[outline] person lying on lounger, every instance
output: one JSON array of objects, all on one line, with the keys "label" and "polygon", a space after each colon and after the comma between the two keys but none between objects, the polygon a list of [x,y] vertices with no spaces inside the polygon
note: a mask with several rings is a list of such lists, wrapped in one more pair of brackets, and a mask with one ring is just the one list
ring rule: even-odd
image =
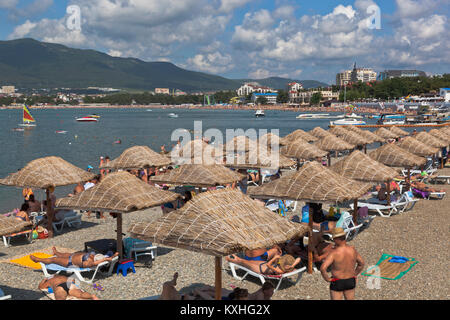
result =
[{"label": "person lying on lounger", "polygon": [[264,275],[281,275],[287,273],[292,272],[296,266],[301,262],[301,257],[296,259],[290,255],[285,255],[281,256],[276,254],[270,261],[249,261],[241,258],[235,255],[226,256],[226,260],[240,265],[251,270],[252,271]]},{"label": "person lying on lounger", "polygon": [[117,252],[109,257],[104,258],[95,260],[95,253],[92,252],[88,253],[83,252],[69,253],[62,253],[57,251],[54,246],[52,249],[55,257],[47,258],[41,258],[30,255],[31,260],[36,263],[41,262],[45,264],[57,264],[67,268],[73,266],[81,268],[89,268],[100,264],[106,261],[110,261],[114,258],[120,254]]},{"label": "person lying on lounger", "polygon": [[53,275],[49,278],[45,279],[41,281],[38,287],[41,290],[48,290],[50,294],[54,292],[55,300],[66,300],[69,296],[74,297],[79,299],[92,300],[98,300],[100,299],[96,296],[87,292],[82,291],[74,282],[73,280],[65,276],[61,275]]},{"label": "person lying on lounger", "polygon": [[176,300],[195,300],[194,296],[188,294],[184,295],[179,293],[176,288],[178,276],[179,276],[178,272],[177,272],[173,275],[173,279],[164,283],[162,292],[158,300],[171,300],[169,301]]},{"label": "person lying on lounger", "polygon": [[[247,289],[236,288],[232,291],[223,288],[221,292],[222,296],[222,300],[242,300],[241,298],[247,296],[247,300],[271,300],[274,293],[274,287],[272,283],[268,281],[266,281],[259,290],[249,295]],[[211,286],[204,286],[193,290],[193,294],[200,297],[205,300],[215,300],[215,288]],[[245,291],[247,291],[247,295],[245,295]]]},{"label": "person lying on lounger", "polygon": [[279,246],[275,246],[268,250],[264,248],[257,249],[253,250],[249,250],[245,251],[245,254],[244,259],[250,261],[268,261],[272,259],[276,254],[281,255],[282,253],[281,249]]},{"label": "person lying on lounger", "polygon": [[27,212],[29,208],[29,207],[28,203],[23,203],[25,204],[22,204],[20,211],[14,214],[14,217],[18,220],[26,222],[29,222],[30,220]]},{"label": "person lying on lounger", "polygon": [[445,190],[441,189],[436,189],[429,186],[422,182],[413,182],[415,183],[411,183],[411,185],[412,187],[421,191],[426,192],[436,193],[445,192]]}]

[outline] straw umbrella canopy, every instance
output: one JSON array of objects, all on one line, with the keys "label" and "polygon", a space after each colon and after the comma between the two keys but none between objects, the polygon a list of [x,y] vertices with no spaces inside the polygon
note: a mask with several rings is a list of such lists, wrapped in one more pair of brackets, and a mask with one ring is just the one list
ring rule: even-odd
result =
[{"label": "straw umbrella canopy", "polygon": [[340,151],[351,150],[355,148],[356,146],[349,143],[337,137],[330,133],[326,133],[328,134],[326,135],[318,141],[313,144],[320,149],[328,152],[328,166],[332,165],[331,164],[331,152],[333,151],[337,152]]},{"label": "straw umbrella canopy", "polygon": [[157,175],[150,178],[150,181],[157,184],[182,185],[186,185],[198,187],[210,187],[221,186],[243,180],[244,176],[221,165],[216,164],[210,165],[186,164],[160,175]]},{"label": "straw umbrella canopy", "polygon": [[359,146],[364,145],[370,144],[371,140],[366,139],[366,138],[346,129],[342,127],[335,127],[331,129],[330,128],[330,132],[338,137],[343,140],[353,145]]},{"label": "straw umbrella canopy", "polygon": [[349,130],[346,128],[342,126],[336,126],[328,130],[330,133],[334,135],[339,137],[340,136],[347,134]]},{"label": "straw umbrella canopy", "polygon": [[401,137],[409,136],[409,132],[406,131],[399,128],[399,127],[394,126],[389,129],[389,130],[394,133],[400,136]]},{"label": "straw umbrella canopy", "polygon": [[119,157],[107,163],[102,164],[101,169],[126,169],[124,170],[133,169],[142,169],[152,167],[160,167],[169,165],[172,163],[169,158],[154,151],[146,146],[135,146],[125,150]]},{"label": "straw umbrella canopy", "polygon": [[223,162],[224,150],[220,147],[215,147],[201,140],[194,140],[183,146],[181,149],[174,149],[171,154],[173,162],[179,165],[184,164],[203,164],[208,165],[217,164]]},{"label": "straw umbrella canopy", "polygon": [[71,209],[97,211],[104,211],[117,213],[117,245],[120,256],[122,256],[122,214],[130,212],[158,206],[162,204],[174,201],[181,196],[172,192],[163,190],[144,182],[136,177],[125,171],[110,173],[97,185],[72,197],[63,198],[56,201],[56,207],[63,209]]},{"label": "straw umbrella canopy", "polygon": [[448,145],[450,142],[450,133],[446,133],[443,131],[435,129],[431,129],[433,130],[430,130],[429,134],[443,141],[447,142]]},{"label": "straw umbrella canopy", "polygon": [[238,136],[236,137],[235,137],[224,145],[224,151],[227,152],[240,153],[249,151],[258,148],[258,142],[250,139],[246,136]]},{"label": "straw umbrella canopy", "polygon": [[380,137],[384,139],[384,141],[391,139],[396,139],[400,137],[401,136],[393,132],[382,127],[378,129],[373,133]]},{"label": "straw umbrella canopy", "polygon": [[306,234],[308,230],[306,227],[293,223],[274,214],[263,206],[259,202],[252,199],[237,190],[223,189],[203,193],[195,197],[179,210],[171,212],[150,224],[142,222],[133,224],[129,230],[133,237],[176,248],[180,248],[215,256],[215,277],[216,299],[220,300],[221,296],[222,279],[221,275],[222,265],[222,256],[238,253],[243,251],[269,247]]},{"label": "straw umbrella canopy", "polygon": [[423,143],[412,137],[408,137],[403,140],[397,143],[398,146],[413,154],[424,157],[431,156],[435,154],[439,151],[438,148],[435,148],[427,145]]},{"label": "straw umbrella canopy", "polygon": [[270,132],[266,134],[259,138],[258,142],[259,143],[257,144],[270,149],[273,146],[280,146],[285,145],[285,142],[278,136]]},{"label": "straw umbrella canopy", "polygon": [[318,140],[318,138],[304,131],[304,130],[299,129],[295,131],[282,138],[282,143],[286,144],[291,141],[297,140],[299,137],[307,142],[314,142]]},{"label": "straw umbrella canopy", "polygon": [[431,147],[438,148],[443,148],[448,147],[449,143],[434,136],[424,131],[423,131],[414,136],[415,139]]},{"label": "straw umbrella canopy", "polygon": [[368,154],[369,157],[387,166],[394,167],[410,168],[424,165],[426,163],[426,159],[411,153],[400,147],[395,144],[385,144],[384,146],[380,147]]},{"label": "straw umbrella canopy", "polygon": [[379,136],[367,130],[364,130],[356,126],[345,126],[345,130],[346,129],[355,133],[365,138],[372,143],[377,142],[384,142],[385,140]]},{"label": "straw umbrella canopy", "polygon": [[53,237],[53,227],[52,225],[54,212],[53,211],[50,196],[50,188],[54,188],[58,186],[64,186],[76,184],[80,182],[91,180],[95,177],[95,174],[83,170],[58,157],[51,156],[34,160],[30,162],[22,169],[17,172],[12,174],[5,178],[0,180],[0,185],[13,186],[27,188],[45,189],[47,197],[47,207],[48,229],[49,237]]},{"label": "straw umbrella canopy", "polygon": [[8,217],[0,216],[0,236],[5,236],[14,233],[20,232],[24,230],[28,227],[32,226],[32,222],[22,221],[13,217]]},{"label": "straw umbrella canopy", "polygon": [[320,139],[326,136],[332,134],[328,131],[327,131],[320,127],[317,127],[312,130],[308,132],[311,135],[319,139]]},{"label": "straw umbrella canopy", "polygon": [[237,169],[276,169],[283,168],[281,169],[289,168],[293,167],[297,162],[279,153],[275,153],[271,150],[264,148],[258,148],[255,150],[253,150],[244,154],[240,154],[233,157],[227,157],[226,161],[225,166]]},{"label": "straw umbrella canopy", "polygon": [[447,134],[448,135],[450,135],[450,126],[446,126],[438,130],[441,131]]},{"label": "straw umbrella canopy", "polygon": [[289,143],[285,146],[281,148],[281,154],[288,157],[295,158],[299,160],[301,159],[310,160],[318,158],[321,158],[329,154],[325,151],[320,149],[313,145],[308,143],[302,139],[298,139]]}]

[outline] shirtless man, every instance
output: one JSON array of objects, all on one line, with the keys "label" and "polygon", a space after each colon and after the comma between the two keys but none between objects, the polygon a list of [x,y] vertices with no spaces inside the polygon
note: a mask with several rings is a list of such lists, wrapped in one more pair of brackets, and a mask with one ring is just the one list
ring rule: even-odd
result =
[{"label": "shirtless man", "polygon": [[72,194],[68,194],[69,197],[72,197],[84,191],[84,186],[82,182],[79,182],[75,188],[74,189]]},{"label": "shirtless man", "polygon": [[[335,244],[335,248],[331,251],[323,263],[320,269],[322,275],[326,282],[330,282],[330,295],[332,300],[342,300],[343,296],[347,300],[354,300],[355,296],[355,289],[357,281],[357,276],[360,274],[364,267],[364,261],[357,251],[353,247],[346,245],[345,232],[342,228],[335,228],[332,233]],[[327,270],[331,266],[332,279],[328,276]]]}]

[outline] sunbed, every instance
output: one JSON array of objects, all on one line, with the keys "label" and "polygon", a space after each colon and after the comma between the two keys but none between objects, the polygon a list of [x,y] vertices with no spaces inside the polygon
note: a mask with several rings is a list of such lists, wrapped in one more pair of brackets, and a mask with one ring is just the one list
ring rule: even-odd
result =
[{"label": "sunbed", "polygon": [[129,259],[133,258],[136,262],[139,256],[151,256],[150,264],[156,257],[157,253],[157,247],[150,242],[138,239],[130,238],[126,238],[123,240],[125,256]]},{"label": "sunbed", "polygon": [[423,198],[423,199],[427,199],[429,200],[432,198],[438,199],[440,200],[444,198],[446,194],[446,192],[433,192],[425,191],[415,188],[413,188],[413,193],[417,196],[419,196]]},{"label": "sunbed", "polygon": [[[276,285],[275,291],[277,291],[283,279],[298,275],[297,279],[295,283],[299,281],[303,273],[306,269],[306,267],[299,268],[291,272],[280,275],[264,275],[253,271],[238,264],[232,263],[234,262],[229,262],[229,264],[233,277],[238,280],[243,281],[249,274],[260,279],[261,283],[264,284],[266,280],[277,280],[278,282],[277,287]],[[236,274],[236,269],[245,271],[244,276],[240,277]]]},{"label": "sunbed", "polygon": [[69,227],[73,227],[78,228],[81,226],[81,219],[82,215],[77,213],[73,211],[69,211],[65,214],[63,219],[59,221],[53,222],[53,228],[56,233],[61,233],[65,225]]},{"label": "sunbed", "polygon": [[[110,267],[107,273],[108,276],[112,274],[113,269],[118,260],[118,257],[114,257],[111,262],[105,261],[101,263],[95,267],[89,268],[69,267],[69,268],[54,264],[45,265],[44,263],[40,262],[42,271],[43,271],[45,277],[48,278],[52,275],[48,272],[50,271],[56,272],[56,274],[63,272],[70,274],[75,274],[78,280],[91,284],[94,281],[95,277],[100,270],[100,268],[110,265]],[[82,273],[92,272],[93,271],[94,273],[91,279],[87,279],[82,276]]]},{"label": "sunbed", "polygon": [[23,236],[25,236],[28,242],[31,243],[32,243],[32,234],[33,230],[27,230],[20,232],[11,234],[9,235],[5,235],[3,236],[3,240],[5,247],[9,247],[11,246],[10,242],[12,238]]},{"label": "sunbed", "polygon": [[[370,199],[366,201],[358,201],[358,208],[367,207],[371,211],[375,211],[382,217],[390,217],[392,214],[401,213],[412,209],[417,201],[420,199],[413,199],[410,192],[405,192],[402,196],[398,201],[393,201],[389,206],[386,201],[381,201],[377,199]],[[353,210],[355,205],[350,204],[350,208]]]},{"label": "sunbed", "polygon": [[11,299],[11,295],[5,295],[1,288],[0,289],[0,300],[6,300]]}]

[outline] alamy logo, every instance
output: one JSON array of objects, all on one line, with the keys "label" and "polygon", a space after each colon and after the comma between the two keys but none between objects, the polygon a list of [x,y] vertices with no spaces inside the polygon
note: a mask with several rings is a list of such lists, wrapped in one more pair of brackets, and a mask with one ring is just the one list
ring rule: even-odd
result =
[{"label": "alamy logo", "polygon": [[75,5],[71,5],[69,6],[68,6],[66,11],[69,16],[66,23],[67,28],[72,31],[81,31],[81,10],[79,6]]}]

